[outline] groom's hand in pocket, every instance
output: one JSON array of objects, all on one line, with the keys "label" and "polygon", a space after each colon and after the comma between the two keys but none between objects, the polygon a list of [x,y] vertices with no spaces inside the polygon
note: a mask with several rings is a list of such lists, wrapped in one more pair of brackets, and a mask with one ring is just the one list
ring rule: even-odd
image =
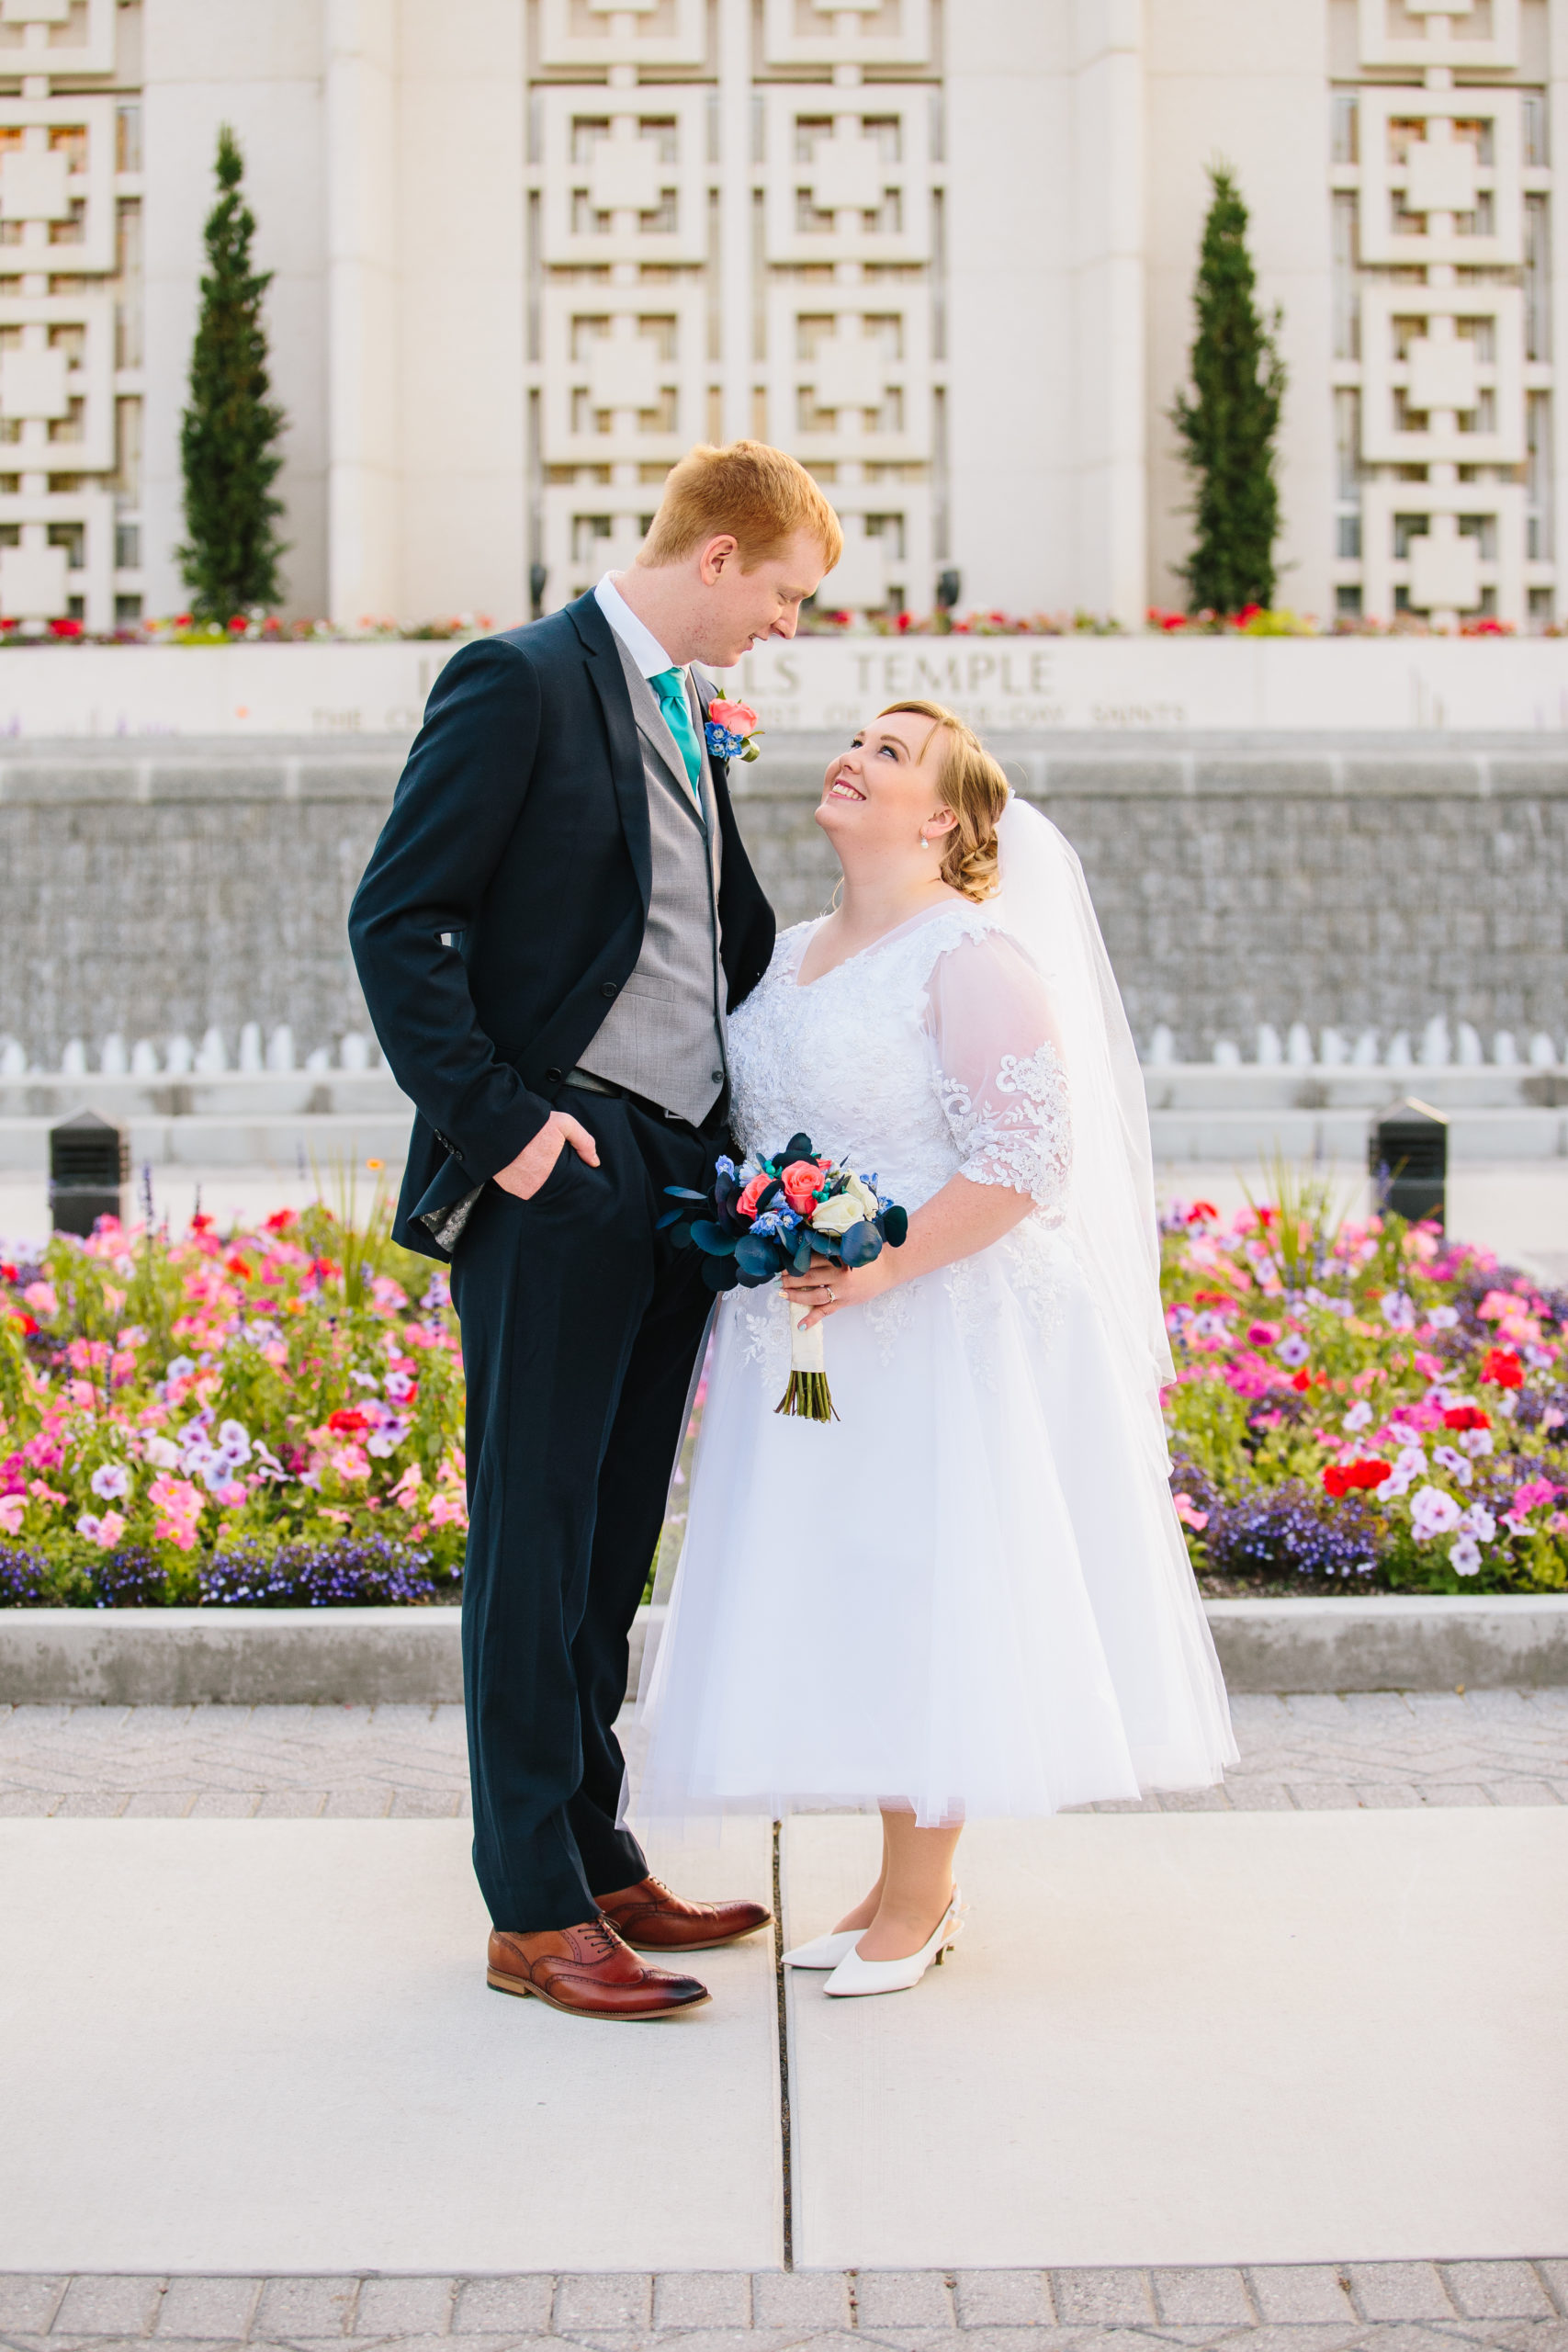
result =
[{"label": "groom's hand in pocket", "polygon": [[570,1146],[587,1165],[597,1168],[600,1163],[594,1137],[579,1120],[558,1110],[552,1112],[546,1123],[512,1163],[495,1172],[492,1182],[518,1199],[529,1200],[542,1187],[564,1148]]}]

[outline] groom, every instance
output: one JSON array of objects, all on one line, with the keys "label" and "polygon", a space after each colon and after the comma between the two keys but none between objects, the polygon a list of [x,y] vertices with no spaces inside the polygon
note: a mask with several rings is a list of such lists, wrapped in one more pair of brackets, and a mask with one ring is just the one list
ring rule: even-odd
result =
[{"label": "groom", "polygon": [[407,1247],[450,1261],[467,1374],[470,1528],[464,1580],[463,1643],[477,1873],[492,1918],[488,1983],[582,2016],[660,2018],[708,1998],[702,1983],[640,1960],[725,1944],[769,1924],[761,1905],[688,1903],[660,1884],[620,1816],[625,1770],[613,1725],[626,1687],[629,1629],[652,1561],[711,1298],[694,1262],[655,1231],[669,1183],[705,1190],[728,1136],[726,1017],[766,970],[775,926],[736,828],[724,763],[705,742],[712,683],[691,664],[731,665],[755,641],[794,635],[800,606],[841,549],[837,517],[808,473],[777,449],[745,441],[694,450],[672,470],[637,564],[541,622],[464,647],[443,670],[350,914],[349,934],[368,1009],[390,1069],[418,1108],[394,1230]]}]

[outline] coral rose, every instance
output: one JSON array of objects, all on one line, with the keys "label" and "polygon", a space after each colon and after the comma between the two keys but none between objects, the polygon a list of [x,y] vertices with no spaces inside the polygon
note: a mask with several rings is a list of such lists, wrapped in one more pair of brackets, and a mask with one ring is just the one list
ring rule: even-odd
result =
[{"label": "coral rose", "polygon": [[746,704],[716,697],[708,705],[707,718],[729,732],[741,735],[749,734],[758,728],[758,713]]},{"label": "coral rose", "polygon": [[790,1206],[803,1216],[810,1215],[822,1177],[831,1167],[831,1161],[824,1158],[817,1161],[796,1160],[786,1165],[781,1172],[781,1182]]},{"label": "coral rose", "polygon": [[752,1178],[731,1205],[735,1215],[752,1219],[756,1216],[761,1197],[774,1180],[764,1172]]}]

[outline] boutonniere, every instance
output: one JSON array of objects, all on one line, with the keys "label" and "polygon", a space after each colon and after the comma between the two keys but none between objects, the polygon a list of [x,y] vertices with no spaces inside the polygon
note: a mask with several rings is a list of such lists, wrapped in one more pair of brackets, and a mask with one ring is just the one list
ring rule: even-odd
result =
[{"label": "boutonniere", "polygon": [[745,704],[715,697],[707,707],[705,728],[706,745],[711,755],[717,759],[752,761],[761,756],[755,738],[761,732],[756,711]]}]

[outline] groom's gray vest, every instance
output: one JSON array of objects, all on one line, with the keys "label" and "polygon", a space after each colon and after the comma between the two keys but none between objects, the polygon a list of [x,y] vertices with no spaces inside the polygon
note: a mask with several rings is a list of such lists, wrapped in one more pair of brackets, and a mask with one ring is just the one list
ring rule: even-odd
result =
[{"label": "groom's gray vest", "polygon": [[727,1065],[717,910],[721,846],[702,710],[689,688],[694,727],[702,748],[701,812],[687,782],[685,766],[651,688],[617,635],[615,639],[638,732],[648,795],[651,854],[651,890],[641,952],[635,967],[578,1066],[699,1125],[720,1095]]}]

